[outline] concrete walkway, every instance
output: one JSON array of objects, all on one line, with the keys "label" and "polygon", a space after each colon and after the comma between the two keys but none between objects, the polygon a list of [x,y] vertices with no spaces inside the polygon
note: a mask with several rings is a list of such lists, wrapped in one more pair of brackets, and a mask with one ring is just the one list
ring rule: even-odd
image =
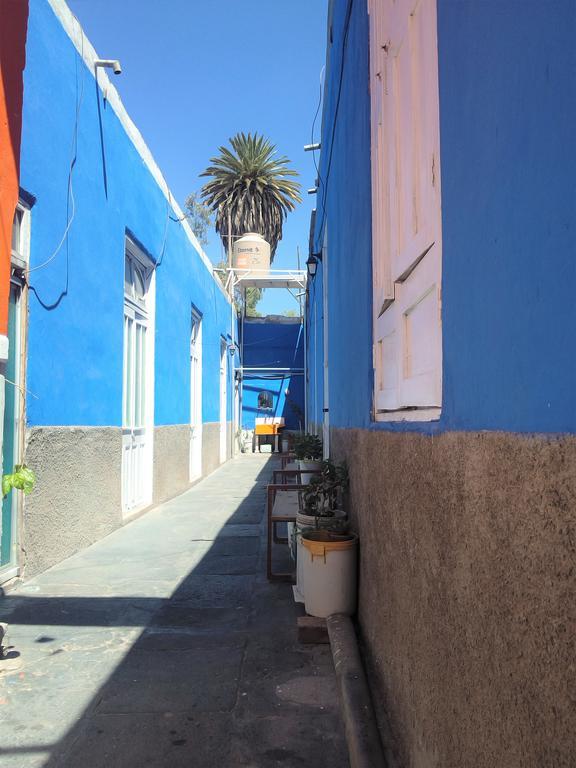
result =
[{"label": "concrete walkway", "polygon": [[348,761],[329,646],[299,646],[296,640],[296,610],[289,585],[268,585],[264,573],[264,499],[273,462],[265,455],[236,458],[186,493],[163,505],[0,599],[0,620],[9,622],[8,642],[21,654],[22,666],[18,672],[0,675],[0,767],[5,768],[142,768],[149,767],[192,768],[266,768],[277,767],[344,768]]}]

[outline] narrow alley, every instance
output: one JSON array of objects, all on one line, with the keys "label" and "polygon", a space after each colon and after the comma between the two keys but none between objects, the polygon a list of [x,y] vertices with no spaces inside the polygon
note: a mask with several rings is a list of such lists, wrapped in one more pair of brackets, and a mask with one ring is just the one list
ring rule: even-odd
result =
[{"label": "narrow alley", "polygon": [[9,593],[2,599],[0,620],[9,624],[8,642],[21,667],[0,678],[0,704],[3,726],[0,732],[0,765],[4,768],[78,768],[141,768],[155,766],[307,766],[339,768],[349,765],[329,645],[298,645],[296,637],[296,609],[289,584],[270,584],[265,579],[264,554],[265,487],[275,463],[268,453],[232,460],[192,488]]},{"label": "narrow alley", "polygon": [[123,0],[0,0],[0,454],[2,461],[0,527],[0,768],[576,768],[575,646],[576,540],[576,259],[576,88],[576,0],[246,0]]}]

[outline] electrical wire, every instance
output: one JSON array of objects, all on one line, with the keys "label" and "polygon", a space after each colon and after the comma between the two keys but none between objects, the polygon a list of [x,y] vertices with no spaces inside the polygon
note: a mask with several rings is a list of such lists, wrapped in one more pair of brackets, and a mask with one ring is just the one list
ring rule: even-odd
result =
[{"label": "electrical wire", "polygon": [[[81,84],[80,95],[76,102],[75,123],[73,133],[71,148],[71,156],[68,176],[67,193],[67,224],[61,239],[57,247],[50,257],[40,264],[32,268],[26,269],[26,275],[45,267],[55,259],[61,250],[67,238],[76,214],[76,207],[73,189],[73,172],[77,160],[78,142],[79,116],[84,96],[84,74],[83,70],[84,56],[84,33],[77,18],[73,15],[80,31],[81,41],[81,64],[80,68],[81,76],[80,80]],[[70,210],[72,215],[68,216]]]},{"label": "electrical wire", "polygon": [[[323,80],[325,72],[325,66],[323,66],[320,73],[319,84],[319,98],[311,129],[311,143],[313,147],[315,143],[314,135],[316,122],[322,104],[323,96]],[[312,155],[314,164],[316,171],[316,178],[320,179],[319,169],[316,157],[316,150],[312,149]]]},{"label": "electrical wire", "polygon": [[158,269],[162,264],[165,252],[166,246],[169,221],[172,220],[176,221],[170,214],[171,206],[172,208],[171,193],[168,189],[168,198],[166,201],[166,213],[165,226],[164,230],[163,239],[160,251],[160,255],[156,263],[155,268]]},{"label": "electrical wire", "polygon": [[337,95],[331,134],[330,147],[328,155],[325,178],[322,180],[320,175],[320,183],[322,183],[324,188],[321,200],[322,210],[322,217],[320,226],[318,231],[322,232],[325,223],[326,215],[326,203],[329,179],[331,168],[335,135],[341,99],[346,54],[352,9],[354,0],[349,0],[344,25],[339,79]]}]

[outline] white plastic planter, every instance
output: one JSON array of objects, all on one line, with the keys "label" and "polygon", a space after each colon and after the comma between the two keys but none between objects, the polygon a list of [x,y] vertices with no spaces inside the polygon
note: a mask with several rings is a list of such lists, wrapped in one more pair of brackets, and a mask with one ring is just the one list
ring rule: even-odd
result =
[{"label": "white plastic planter", "polygon": [[351,615],[355,613],[357,601],[357,549],[358,539],[356,534],[337,534],[320,530],[303,533],[301,537],[302,546],[297,553],[302,562],[302,585],[306,613],[316,617],[324,618],[337,613]]},{"label": "white plastic planter", "polygon": [[336,529],[340,532],[344,533],[347,529],[346,512],[337,510],[332,517],[317,517],[298,512],[295,525],[294,532],[296,543],[295,549],[296,565],[296,589],[300,596],[304,599],[304,588],[303,563],[307,553],[302,544],[302,533],[313,531],[317,529]]},{"label": "white plastic planter", "polygon": [[321,461],[307,461],[299,460],[299,468],[301,471],[300,480],[301,484],[307,485],[315,475],[311,473],[307,475],[306,471],[317,470],[321,468]]}]

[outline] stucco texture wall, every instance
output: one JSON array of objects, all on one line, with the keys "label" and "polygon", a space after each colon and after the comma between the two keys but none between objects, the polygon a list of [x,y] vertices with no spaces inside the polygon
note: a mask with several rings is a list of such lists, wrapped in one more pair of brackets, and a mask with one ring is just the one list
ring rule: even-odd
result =
[{"label": "stucco texture wall", "polygon": [[436,437],[371,432],[364,430],[334,430],[332,437],[334,455],[347,460],[351,473],[351,513],[361,541],[359,615],[372,684],[383,733],[391,726],[397,765],[408,768],[570,768],[576,755],[574,565],[576,554],[576,437],[524,436],[502,433],[449,433]]},{"label": "stucco texture wall", "polygon": [[121,479],[119,458],[122,448],[122,434],[119,428],[48,427],[28,429],[27,438],[27,463],[35,470],[37,482],[33,493],[26,497],[21,530],[22,576],[29,578],[95,542],[121,525]]},{"label": "stucco texture wall", "polygon": [[206,423],[203,425],[202,438],[202,475],[207,476],[220,466],[220,422],[215,423]]},{"label": "stucco texture wall", "polygon": [[153,502],[157,504],[173,497],[187,489],[190,484],[190,466],[190,428],[189,424],[158,427],[154,430],[154,455],[153,466],[154,470],[153,493]]}]

